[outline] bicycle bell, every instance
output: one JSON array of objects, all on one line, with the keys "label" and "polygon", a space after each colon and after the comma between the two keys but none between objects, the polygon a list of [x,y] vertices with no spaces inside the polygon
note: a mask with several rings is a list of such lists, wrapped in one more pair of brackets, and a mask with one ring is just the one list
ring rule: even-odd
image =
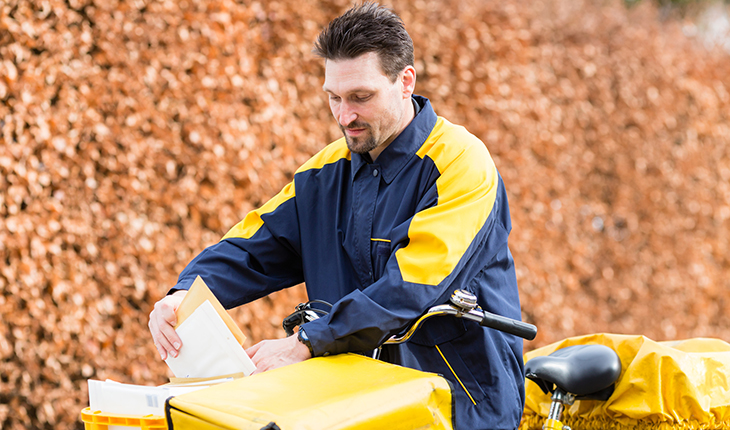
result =
[{"label": "bicycle bell", "polygon": [[464,290],[459,289],[455,290],[450,299],[451,303],[457,307],[465,312],[469,312],[477,307],[477,299],[474,294]]}]

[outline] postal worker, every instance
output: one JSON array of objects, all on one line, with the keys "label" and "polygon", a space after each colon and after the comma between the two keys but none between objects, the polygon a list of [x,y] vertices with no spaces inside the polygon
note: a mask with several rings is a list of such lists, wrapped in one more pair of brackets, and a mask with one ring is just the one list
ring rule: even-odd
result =
[{"label": "postal worker", "polygon": [[[317,38],[313,52],[325,60],[324,90],[332,113],[344,136],[321,150],[297,170],[291,182],[260,208],[249,213],[217,243],[205,249],[186,266],[168,295],[155,304],[148,326],[161,357],[176,356],[182,343],[173,328],[177,306],[195,278],[201,276],[225,308],[233,308],[304,281],[309,298],[334,303],[328,315],[302,325],[298,333],[282,339],[264,340],[246,350],[260,372],[315,357],[348,352],[369,352],[406,327],[432,306],[445,303],[457,287],[475,294],[482,309],[518,320],[521,316],[514,262],[507,243],[511,225],[505,186],[484,143],[461,127],[437,115],[428,99],[414,94],[416,79],[413,43],[400,18],[391,10],[370,2],[354,7],[328,24]],[[428,321],[407,344],[384,346],[380,359],[412,368],[443,375],[454,388],[455,427],[461,429],[513,429],[518,426],[524,404],[524,374],[521,339],[459,318],[435,318]]]}]

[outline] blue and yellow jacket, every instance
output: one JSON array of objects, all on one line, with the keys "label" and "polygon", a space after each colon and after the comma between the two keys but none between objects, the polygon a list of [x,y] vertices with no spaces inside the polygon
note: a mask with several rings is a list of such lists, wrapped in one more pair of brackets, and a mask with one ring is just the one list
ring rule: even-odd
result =
[{"label": "blue and yellow jacket", "polygon": [[[204,250],[182,272],[175,289],[187,289],[199,274],[227,309],[305,281],[309,297],[335,303],[329,315],[304,325],[316,356],[372,350],[416,319],[431,306],[446,303],[454,289],[463,288],[475,294],[482,309],[515,319],[521,318],[514,264],[507,242],[511,224],[504,185],[484,144],[464,129],[436,116],[427,98],[413,96],[421,108],[411,124],[372,162],[349,151],[343,138],[330,144],[298,169],[292,182],[259,209],[251,212],[216,244]],[[455,422],[458,428],[517,428],[524,404],[524,376],[521,339],[461,319],[440,317],[429,321],[407,344],[386,347],[382,358],[402,365],[443,375],[454,386]]]}]

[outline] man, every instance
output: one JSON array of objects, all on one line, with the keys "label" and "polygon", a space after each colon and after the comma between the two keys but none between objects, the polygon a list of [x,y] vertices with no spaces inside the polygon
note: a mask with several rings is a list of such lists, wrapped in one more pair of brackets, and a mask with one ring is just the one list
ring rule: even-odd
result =
[{"label": "man", "polygon": [[[399,17],[387,9],[367,2],[334,19],[318,37],[314,52],[326,60],[324,90],[344,137],[322,149],[296,172],[293,180],[275,197],[231,229],[220,242],[204,250],[183,271],[171,294],[157,303],[150,317],[150,330],[162,358],[177,353],[181,343],[173,329],[176,308],[195,277],[200,274],[225,307],[231,308],[304,281],[310,298],[335,303],[328,315],[303,325],[298,334],[282,339],[263,341],[246,350],[260,372],[318,356],[348,352],[369,352],[411,323],[433,305],[446,303],[454,289],[463,288],[475,294],[482,309],[516,319],[521,317],[513,260],[506,242],[511,227],[505,187],[484,144],[466,130],[436,116],[428,99],[413,95],[416,80],[412,42]],[[521,339],[456,318],[432,318],[407,344],[383,347],[382,360],[443,375],[454,387],[455,425],[463,429],[518,427],[524,400],[524,376]]]}]

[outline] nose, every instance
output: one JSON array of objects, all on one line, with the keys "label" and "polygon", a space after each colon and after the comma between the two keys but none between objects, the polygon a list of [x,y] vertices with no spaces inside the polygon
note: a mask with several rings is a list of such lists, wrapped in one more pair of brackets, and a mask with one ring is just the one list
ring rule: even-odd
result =
[{"label": "nose", "polygon": [[340,103],[340,104],[335,115],[340,125],[345,126],[350,124],[357,119],[357,114],[353,108],[353,106],[345,101]]}]

